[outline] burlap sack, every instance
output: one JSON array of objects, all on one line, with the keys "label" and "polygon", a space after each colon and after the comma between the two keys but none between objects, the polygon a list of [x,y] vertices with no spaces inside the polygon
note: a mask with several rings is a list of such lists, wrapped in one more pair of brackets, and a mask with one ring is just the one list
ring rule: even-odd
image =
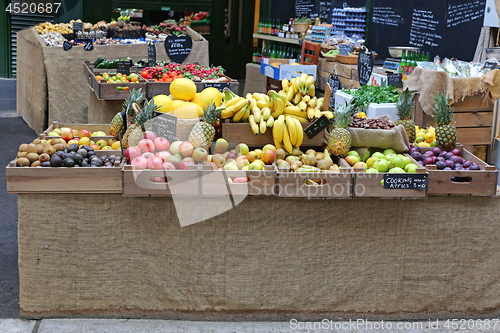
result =
[{"label": "burlap sack", "polygon": [[409,150],[410,143],[403,125],[399,125],[390,130],[374,129],[370,129],[348,128],[352,138],[351,147],[370,147],[384,149],[393,148],[396,152],[401,153]]},{"label": "burlap sack", "polygon": [[200,118],[195,118],[197,119],[177,119],[177,139],[181,141],[187,141],[191,132],[192,129],[197,122],[200,122]]}]

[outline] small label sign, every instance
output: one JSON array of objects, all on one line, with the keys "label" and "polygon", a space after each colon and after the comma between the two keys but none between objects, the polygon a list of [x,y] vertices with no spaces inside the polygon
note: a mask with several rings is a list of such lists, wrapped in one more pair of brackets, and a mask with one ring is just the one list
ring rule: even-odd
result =
[{"label": "small label sign", "polygon": [[411,173],[413,174],[407,173],[388,173],[384,175],[384,189],[412,189],[425,190],[427,187],[427,175],[425,174]]},{"label": "small label sign", "polygon": [[130,62],[128,61],[121,61],[117,63],[117,73],[120,73],[127,76],[130,75]]},{"label": "small label sign", "polygon": [[354,43],[350,43],[348,47],[348,51],[351,53],[352,53],[355,45]]},{"label": "small label sign", "polygon": [[67,40],[66,39],[63,43],[63,47],[64,51],[67,51],[71,49],[73,45]]},{"label": "small label sign", "polygon": [[491,62],[485,62],[484,66],[482,67],[484,68],[488,68],[492,70],[496,69],[497,67],[497,63]]},{"label": "small label sign", "polygon": [[154,112],[152,119],[146,122],[145,127],[146,130],[152,131],[158,135],[165,138],[171,142],[177,141],[177,118],[176,116],[159,112]]},{"label": "small label sign", "polygon": [[73,32],[75,35],[76,37],[76,33],[80,31],[80,32],[83,31],[83,23],[81,22],[73,22]]},{"label": "small label sign", "polygon": [[401,88],[403,87],[402,76],[402,74],[400,73],[388,73],[387,76],[387,85],[390,86]]},{"label": "small label sign", "polygon": [[348,56],[349,53],[348,46],[344,44],[339,44],[339,51],[340,55],[347,56]]},{"label": "small label sign", "polygon": [[321,116],[321,117],[317,119],[308,126],[304,131],[305,134],[311,139],[318,134],[328,127],[331,123],[330,119],[324,115]]},{"label": "small label sign", "polygon": [[92,43],[93,42],[86,42],[88,43],[84,46],[84,50],[88,51],[92,51],[94,48],[94,47]]},{"label": "small label sign", "polygon": [[191,51],[192,47],[192,38],[188,35],[174,36],[176,35],[168,35],[164,43],[166,52],[169,57],[172,61],[177,63],[181,63],[187,58]]},{"label": "small label sign", "polygon": [[358,77],[360,85],[366,85],[369,81],[372,74],[374,63],[374,59],[373,52],[367,51],[365,49],[361,49],[358,58]]},{"label": "small label sign", "polygon": [[230,85],[229,82],[207,82],[205,83],[204,84],[204,88],[212,87],[216,88],[220,91],[223,92],[224,88],[228,88],[228,90]]},{"label": "small label sign", "polygon": [[336,75],[330,74],[329,78],[328,79],[328,85],[329,85],[331,89],[330,102],[330,107],[333,108],[335,107],[335,95],[338,90],[340,87],[340,83],[338,75]]},{"label": "small label sign", "polygon": [[156,47],[155,43],[149,43],[148,46],[148,65],[151,67],[155,66],[156,62]]}]

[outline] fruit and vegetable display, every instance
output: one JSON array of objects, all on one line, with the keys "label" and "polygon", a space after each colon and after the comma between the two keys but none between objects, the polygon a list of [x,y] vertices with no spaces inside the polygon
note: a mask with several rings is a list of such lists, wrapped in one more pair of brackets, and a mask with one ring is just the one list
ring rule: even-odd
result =
[{"label": "fruit and vegetable display", "polygon": [[[489,72],[491,68],[484,67],[485,62],[478,63],[474,63],[453,59],[444,58],[441,62],[439,56],[436,56],[433,62],[418,62],[418,67],[423,68],[446,72],[450,77],[480,77]],[[492,58],[494,59],[487,59],[487,61],[498,63],[498,59]]]},{"label": "fruit and vegetable display", "polygon": [[352,102],[356,108],[367,108],[370,103],[374,103],[378,104],[385,103],[397,103],[399,98],[399,93],[397,88],[392,86],[387,86],[383,87],[379,86],[371,86],[365,85],[355,89],[342,89],[342,92],[346,93],[353,96]]},{"label": "fruit and vegetable display", "polygon": [[94,61],[93,66],[98,69],[117,69],[118,65],[119,62],[128,63],[129,63],[131,67],[134,65],[131,59],[130,58],[122,59],[124,58],[111,60],[107,59],[102,58],[104,57],[99,57]]},{"label": "fruit and vegetable display", "polygon": [[103,131],[99,131],[91,132],[86,129],[82,129],[78,130],[67,127],[63,127],[61,128],[56,128],[49,132],[45,135],[51,139],[53,138],[62,139],[64,142],[63,143],[70,145],[74,143],[80,146],[87,145],[96,150],[120,150],[120,142],[116,139],[112,138],[108,140],[102,138],[110,136]]},{"label": "fruit and vegetable display", "polygon": [[413,146],[410,149],[410,153],[413,158],[418,161],[424,166],[429,165],[436,165],[438,170],[481,170],[481,167],[477,163],[469,161],[463,158],[461,150],[455,148],[448,152],[437,147],[434,147],[422,154],[420,147],[411,145]]},{"label": "fruit and vegetable display", "polygon": [[177,78],[184,77],[196,81],[202,81],[225,82],[228,80],[224,75],[224,70],[221,66],[215,67],[211,67],[194,64],[182,64],[168,63],[167,65],[163,66],[146,67],[141,73],[142,77],[147,80],[151,80],[152,79],[158,82],[171,82]]},{"label": "fruit and vegetable display", "polygon": [[[282,149],[276,150],[277,157],[276,162],[278,169],[283,170],[289,169],[292,172],[307,172],[336,173],[340,172],[340,167],[334,163],[328,150],[320,151],[319,152],[314,149],[309,149],[304,153],[299,149],[295,148],[289,155]],[[310,185],[320,185],[311,183]]]},{"label": "fruit and vegetable display", "polygon": [[[131,73],[130,75],[124,75],[121,73],[108,73],[106,72],[101,75],[96,75],[96,79],[100,82],[105,79],[107,83],[139,83],[139,75],[135,73]],[[121,90],[129,90],[129,88],[127,87],[122,87],[123,89]],[[119,87],[117,87],[117,90],[119,90]]]},{"label": "fruit and vegetable display", "polygon": [[351,122],[349,126],[349,127],[369,129],[391,129],[395,127],[396,126],[395,124],[385,120],[377,118],[365,118],[357,116],[351,116]]},{"label": "fruit and vegetable display", "polygon": [[345,158],[346,162],[354,169],[359,169],[357,168],[366,169],[366,173],[415,173],[419,166],[412,161],[411,158],[403,154],[398,154],[392,149],[387,149],[382,152],[367,148],[362,159],[356,150],[350,150]]},{"label": "fruit and vegetable display", "polygon": [[44,35],[48,33],[52,33],[69,34],[73,33],[72,23],[67,24],[63,23],[55,24],[48,22],[44,22],[39,24],[34,27],[37,32],[41,35]]},{"label": "fruit and vegetable display", "polygon": [[151,33],[157,36],[161,34],[166,34],[164,35],[173,34],[178,36],[187,33],[187,27],[183,24],[178,23],[174,20],[165,20],[157,25],[153,25],[149,26],[143,25],[142,28],[145,32]]},{"label": "fruit and vegetable display", "polygon": [[121,158],[113,155],[111,151],[109,156],[105,155],[97,156],[94,148],[86,144],[80,145],[77,143],[66,143],[65,139],[55,139],[48,140],[35,139],[31,144],[21,144],[15,162],[17,167],[113,167],[115,163],[120,162]]}]

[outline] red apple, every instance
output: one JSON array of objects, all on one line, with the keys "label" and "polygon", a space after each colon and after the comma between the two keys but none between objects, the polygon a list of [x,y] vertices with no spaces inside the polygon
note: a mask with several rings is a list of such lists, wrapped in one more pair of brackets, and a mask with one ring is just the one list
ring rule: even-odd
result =
[{"label": "red apple", "polygon": [[172,155],[174,155],[180,153],[179,146],[184,142],[180,141],[176,141],[172,143],[171,143],[170,147],[170,151]]},{"label": "red apple", "polygon": [[254,152],[249,152],[246,156],[246,157],[250,164],[251,163],[257,159],[257,154]]},{"label": "red apple", "polygon": [[174,164],[170,162],[164,162],[163,165],[163,170],[176,170],[176,168]]},{"label": "red apple", "polygon": [[211,166],[213,170],[217,170],[217,165],[215,163],[211,162],[207,162],[203,164],[206,165]]},{"label": "red apple", "polygon": [[250,164],[246,157],[246,156],[242,155],[244,156],[239,156],[236,161],[237,164],[240,170],[244,167]]},{"label": "red apple", "polygon": [[179,169],[182,170],[186,170],[189,165],[195,165],[195,163],[189,160],[185,160],[187,161],[183,161],[180,165]]},{"label": "red apple", "polygon": [[194,148],[192,144],[188,142],[182,142],[179,147],[180,154],[184,157],[188,157],[192,156],[193,152],[194,152]]},{"label": "red apple", "polygon": [[226,157],[226,160],[232,159],[236,160],[238,157],[238,155],[234,152],[229,152]]},{"label": "red apple", "polygon": [[156,157],[161,158],[164,162],[168,156],[172,156],[171,155],[168,151],[159,151],[161,152],[157,152],[155,156]]},{"label": "red apple", "polygon": [[81,138],[86,137],[90,138],[91,137],[91,133],[87,130],[86,129],[82,129],[78,132],[78,136],[81,140]]},{"label": "red apple", "polygon": [[221,154],[217,153],[212,156],[212,162],[218,167],[223,167],[225,163],[225,157]]},{"label": "red apple", "polygon": [[158,137],[154,139],[154,145],[157,151],[168,151],[168,150],[170,146],[170,142],[166,139],[162,137]]},{"label": "red apple", "polygon": [[70,129],[72,128],[62,128],[61,131],[61,137],[66,141],[68,141],[74,138],[74,135],[72,130]]},{"label": "red apple", "polygon": [[208,156],[208,151],[201,147],[197,147],[194,151],[192,157],[193,157],[195,161],[200,163],[205,161],[206,160]]},{"label": "red apple", "polygon": [[148,162],[148,165],[149,169],[156,170],[162,170],[163,168],[163,160],[160,158],[156,157],[151,160],[151,165],[150,167]]},{"label": "red apple", "polygon": [[73,134],[73,135],[75,138],[79,138],[79,131],[77,130],[72,130]]},{"label": "red apple", "polygon": [[261,160],[267,165],[268,165],[272,164],[275,160],[276,156],[276,153],[271,149],[267,149],[261,153]]},{"label": "red apple", "polygon": [[140,148],[138,147],[130,147],[125,150],[124,154],[128,162],[129,162],[137,157],[141,156],[142,152]]},{"label": "red apple", "polygon": [[181,159],[180,159],[176,156],[175,155],[171,155],[166,158],[165,162],[171,162],[177,169],[179,168],[181,163]]},{"label": "red apple", "polygon": [[150,131],[145,131],[144,135],[144,139],[148,139],[152,141],[154,141],[157,137],[157,136],[154,132]]},{"label": "red apple", "polygon": [[139,141],[138,147],[143,151],[141,152],[149,152],[153,153],[155,150],[154,142],[152,140],[148,139],[141,139],[143,140]]},{"label": "red apple", "polygon": [[236,183],[246,183],[248,182],[248,178],[246,177],[237,177],[233,179],[233,182]]},{"label": "red apple", "polygon": [[145,158],[141,156],[134,158],[131,162],[132,166],[133,164],[137,170],[143,170],[148,168],[148,160]]}]

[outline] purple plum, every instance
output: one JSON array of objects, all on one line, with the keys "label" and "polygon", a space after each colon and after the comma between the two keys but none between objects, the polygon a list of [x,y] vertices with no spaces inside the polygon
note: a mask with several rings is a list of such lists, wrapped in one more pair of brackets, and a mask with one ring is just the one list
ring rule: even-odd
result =
[{"label": "purple plum", "polygon": [[424,165],[433,164],[433,158],[428,156],[429,157],[425,157],[423,160],[423,162],[426,164]]},{"label": "purple plum", "polygon": [[422,156],[420,152],[413,152],[411,155],[412,158],[418,161],[421,161],[422,160]]},{"label": "purple plum", "polygon": [[480,166],[479,165],[474,163],[470,168],[470,170],[481,170]]},{"label": "purple plum", "polygon": [[441,149],[437,147],[433,147],[435,148],[432,148],[432,151],[435,156],[439,156],[441,152]]},{"label": "purple plum", "polygon": [[455,148],[456,149],[452,149],[451,151],[451,155],[452,154],[456,156],[461,156],[461,152],[460,150]]},{"label": "purple plum", "polygon": [[467,169],[468,169],[472,166],[472,162],[471,162],[467,160],[465,160],[464,162],[463,160],[463,164],[462,162],[464,168]]},{"label": "purple plum", "polygon": [[434,156],[434,153],[431,151],[427,151],[423,154],[424,158],[430,156],[428,157]]},{"label": "purple plum", "polygon": [[447,152],[446,151],[442,151],[439,155],[439,157],[443,157],[444,158],[447,154]]},{"label": "purple plum", "polygon": [[437,161],[445,162],[443,161],[445,161],[444,157],[440,157],[442,156],[438,157],[437,156]]},{"label": "purple plum", "polygon": [[455,163],[462,163],[462,158],[459,156],[454,155],[449,159]]},{"label": "purple plum", "polygon": [[438,170],[442,170],[447,167],[446,166],[446,165],[444,161],[438,161],[437,163],[436,161],[436,166]]},{"label": "purple plum", "polygon": [[437,160],[438,162],[438,157],[434,156],[430,157],[433,159],[433,163],[431,164],[436,164]]},{"label": "purple plum", "polygon": [[452,170],[450,167],[445,167],[443,170],[449,171]]},{"label": "purple plum", "polygon": [[455,167],[455,163],[451,160],[446,160],[445,162],[446,166],[452,169],[452,171]]}]

